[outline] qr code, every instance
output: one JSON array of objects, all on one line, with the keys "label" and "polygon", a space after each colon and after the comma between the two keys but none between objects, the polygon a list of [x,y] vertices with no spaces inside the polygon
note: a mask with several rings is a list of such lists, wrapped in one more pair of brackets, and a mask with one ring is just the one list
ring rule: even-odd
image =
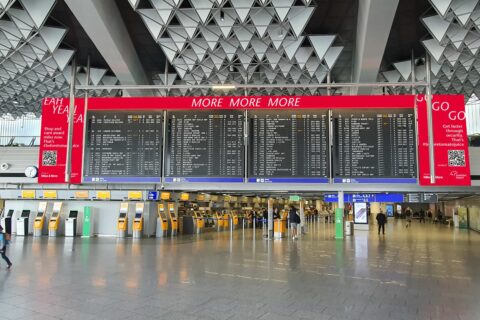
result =
[{"label": "qr code", "polygon": [[449,166],[464,166],[466,165],[465,160],[465,155],[464,150],[449,150],[448,152],[448,156]]},{"label": "qr code", "polygon": [[57,164],[57,151],[44,151],[42,154],[42,164],[45,166],[56,166]]}]

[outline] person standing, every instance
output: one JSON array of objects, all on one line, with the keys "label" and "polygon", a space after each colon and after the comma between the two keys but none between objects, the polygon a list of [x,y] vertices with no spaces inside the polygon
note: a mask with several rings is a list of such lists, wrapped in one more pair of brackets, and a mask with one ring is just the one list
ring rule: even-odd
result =
[{"label": "person standing", "polygon": [[3,227],[1,225],[0,228],[0,254],[7,264],[7,269],[10,269],[12,266],[12,264],[8,257],[6,255],[6,251],[8,243],[8,241],[6,237],[6,235],[3,231]]},{"label": "person standing", "polygon": [[291,228],[292,232],[292,238],[293,240],[297,239],[297,226],[300,222],[300,217],[298,216],[296,208],[292,205],[291,207],[290,205],[289,218],[289,227]]},{"label": "person standing", "polygon": [[378,225],[378,235],[382,229],[382,234],[385,234],[385,224],[387,220],[387,218],[386,216],[380,208],[380,212],[377,214],[376,218]]}]

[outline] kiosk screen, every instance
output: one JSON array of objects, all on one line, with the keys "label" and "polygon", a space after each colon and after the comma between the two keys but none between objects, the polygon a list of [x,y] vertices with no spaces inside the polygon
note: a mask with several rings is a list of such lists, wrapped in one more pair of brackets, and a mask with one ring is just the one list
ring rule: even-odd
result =
[{"label": "kiosk screen", "polygon": [[142,214],[140,213],[136,213],[135,215],[135,219],[141,219],[142,218]]},{"label": "kiosk screen", "polygon": [[7,217],[12,217],[14,213],[14,210],[9,210],[7,214]]},{"label": "kiosk screen", "polygon": [[54,218],[58,217],[59,213],[60,212],[53,212],[51,217]]},{"label": "kiosk screen", "polygon": [[[38,212],[36,216],[38,218],[42,217],[43,216],[43,212]],[[23,211],[22,213],[22,217],[24,217]]]},{"label": "kiosk screen", "polygon": [[77,218],[78,214],[78,211],[70,211],[69,216],[71,218]]},{"label": "kiosk screen", "polygon": [[126,213],[125,212],[121,212],[119,216],[119,218],[125,218],[126,217]]}]

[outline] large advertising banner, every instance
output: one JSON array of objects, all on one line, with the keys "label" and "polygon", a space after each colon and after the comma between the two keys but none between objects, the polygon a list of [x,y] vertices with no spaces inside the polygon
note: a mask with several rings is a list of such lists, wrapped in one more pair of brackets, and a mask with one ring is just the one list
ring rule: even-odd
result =
[{"label": "large advertising banner", "polygon": [[[468,144],[464,98],[462,95],[434,95],[432,98],[433,127],[435,172],[435,186],[471,186],[471,180],[468,148]],[[430,179],[429,143],[428,136],[427,105],[424,95],[417,96],[418,120],[418,149],[419,159],[418,163],[419,171],[419,181],[421,186],[432,186]]]},{"label": "large advertising banner", "polygon": [[[166,110],[170,113],[174,110],[207,110],[213,113],[217,110],[284,110],[293,111],[297,109],[375,109],[379,110],[388,109],[393,111],[379,117],[377,112],[374,120],[383,123],[391,118],[400,109],[413,109],[416,105],[418,109],[418,166],[419,184],[430,186],[427,110],[424,96],[403,95],[403,96],[282,96],[226,97],[146,97],[124,98],[88,98],[88,111],[136,111],[155,111]],[[433,97],[433,115],[435,150],[436,186],[470,186],[469,162],[464,103],[464,96],[438,95]],[[69,98],[46,98],[43,100],[40,154],[38,183],[65,183],[65,172],[67,152]],[[84,143],[85,120],[84,99],[76,99],[74,119],[71,173],[70,183],[77,184],[83,183]],[[399,128],[401,121],[391,128],[394,136],[399,134],[409,145],[410,139],[403,132],[405,128]],[[366,115],[355,123],[357,127],[350,124],[348,128],[358,130],[369,127],[365,120]],[[391,153],[395,161],[405,162],[405,155],[397,153]],[[384,133],[370,132],[375,136],[390,141]],[[351,173],[347,173],[340,183],[349,183]],[[117,138],[114,133],[108,132],[110,139]],[[418,180],[414,177],[407,182],[414,183]],[[129,135],[125,135],[124,139],[128,142]]]},{"label": "large advertising banner", "polygon": [[[69,98],[44,98],[42,106],[41,137],[40,142],[38,183],[65,183],[65,174],[67,154],[68,130]],[[73,127],[71,174],[70,183],[75,184],[80,184],[82,180],[83,150],[84,114],[84,104],[77,98],[74,114],[74,129]]]}]

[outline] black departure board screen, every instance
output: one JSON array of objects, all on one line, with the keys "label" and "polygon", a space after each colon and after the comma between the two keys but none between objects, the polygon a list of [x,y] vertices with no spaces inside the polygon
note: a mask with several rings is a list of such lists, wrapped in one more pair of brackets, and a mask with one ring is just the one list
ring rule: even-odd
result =
[{"label": "black departure board screen", "polygon": [[333,155],[334,181],[341,183],[398,183],[416,183],[416,147],[415,118],[413,109],[371,109],[367,110],[349,109],[344,109],[340,111],[334,111],[334,150]]},{"label": "black departure board screen", "polygon": [[94,111],[88,113],[86,131],[85,152],[84,181],[90,182],[161,182],[162,160],[163,124],[163,112],[138,112],[130,111],[126,112]]},{"label": "black departure board screen", "polygon": [[291,110],[287,111],[282,110],[278,111],[254,111],[249,114],[249,182],[258,183],[282,183],[286,182],[327,183],[329,174],[328,111]]},{"label": "black departure board screen", "polygon": [[243,182],[245,173],[244,126],[244,115],[242,111],[236,110],[215,110],[214,112],[206,111],[176,111],[168,112],[168,128],[166,162],[166,182]]}]

